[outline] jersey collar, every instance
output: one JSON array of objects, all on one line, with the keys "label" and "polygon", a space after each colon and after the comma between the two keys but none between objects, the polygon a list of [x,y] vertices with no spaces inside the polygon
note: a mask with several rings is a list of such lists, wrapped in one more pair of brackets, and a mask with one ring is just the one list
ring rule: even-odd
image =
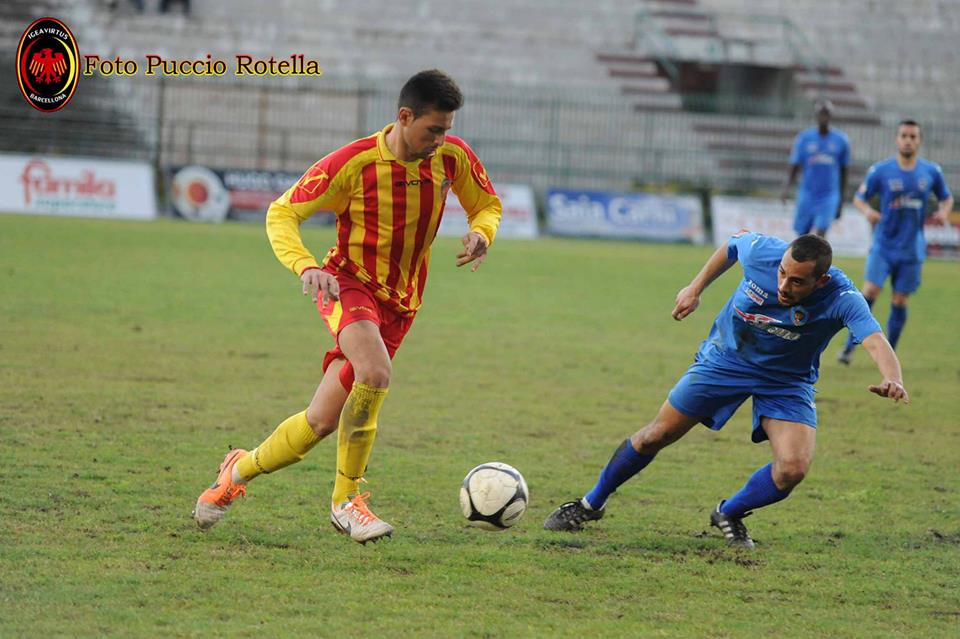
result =
[{"label": "jersey collar", "polygon": [[394,123],[390,123],[377,133],[377,145],[380,159],[386,161],[397,161],[396,157],[390,149],[386,141],[386,135],[394,127]]},{"label": "jersey collar", "polygon": [[396,123],[390,123],[377,133],[377,145],[379,156],[382,161],[389,161],[396,162],[402,165],[410,167],[416,166],[420,164],[422,160],[415,160],[407,162],[400,161],[390,149],[386,141],[386,136],[394,127]]}]

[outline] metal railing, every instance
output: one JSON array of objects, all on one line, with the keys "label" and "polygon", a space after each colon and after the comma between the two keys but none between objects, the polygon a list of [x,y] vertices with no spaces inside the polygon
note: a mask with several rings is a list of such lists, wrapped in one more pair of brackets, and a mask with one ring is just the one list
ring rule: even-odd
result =
[{"label": "metal railing", "polygon": [[641,8],[636,11],[634,18],[634,34],[633,43],[636,50],[645,52],[654,57],[667,74],[672,84],[676,85],[679,78],[679,70],[675,63],[681,57],[680,52],[673,40],[660,26],[658,21],[652,17],[646,9]]}]

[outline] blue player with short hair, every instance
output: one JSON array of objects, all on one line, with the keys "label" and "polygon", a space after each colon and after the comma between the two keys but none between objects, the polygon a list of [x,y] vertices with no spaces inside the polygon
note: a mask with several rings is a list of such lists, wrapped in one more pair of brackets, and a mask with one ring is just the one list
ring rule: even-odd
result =
[{"label": "blue player with short hair", "polygon": [[801,182],[797,190],[794,230],[799,235],[812,232],[824,238],[833,221],[840,217],[847,178],[847,169],[850,159],[850,146],[847,134],[829,125],[834,111],[831,101],[824,100],[816,102],[814,110],[818,126],[805,129],[797,134],[790,155],[790,172],[781,196],[782,201],[786,203],[789,191],[798,174],[802,170]]},{"label": "blue player with short hair", "polygon": [[[855,195],[854,204],[874,226],[873,244],[867,258],[863,295],[871,308],[880,293],[886,278],[890,277],[893,290],[887,328],[890,343],[895,349],[906,322],[908,297],[920,287],[922,265],[925,258],[926,248],[923,230],[930,194],[934,195],[940,204],[932,217],[945,225],[954,202],[940,166],[919,156],[923,133],[915,120],[903,120],[898,125],[896,139],[897,155],[872,165]],[[856,343],[852,333],[837,360],[844,364],[850,364]],[[880,210],[874,210],[869,202],[875,196],[879,196]]]},{"label": "blue player with short hair", "polygon": [[548,516],[543,526],[550,530],[578,531],[586,522],[602,518],[609,495],[654,460],[663,448],[677,441],[698,423],[719,431],[746,399],[753,397],[752,440],[757,443],[769,439],[774,461],[757,470],[737,493],[720,503],[711,514],[711,524],[721,529],[729,544],[751,549],[755,545],[742,521],[751,511],[785,499],[806,475],[813,457],[817,424],[814,384],[818,379],[819,357],[833,336],[845,326],[862,342],[876,363],[883,380],[868,390],[884,397],[909,402],[898,360],[859,291],[840,269],[831,267],[832,249],[827,241],[813,234],[802,235],[789,244],[776,238],[742,230],[716,251],[689,285],[678,293],[672,316],[679,321],[697,309],[703,289],[739,260],[744,277],[717,317],[692,366],[673,388],[654,420],[620,444],[593,487],[583,498],[564,503]]}]

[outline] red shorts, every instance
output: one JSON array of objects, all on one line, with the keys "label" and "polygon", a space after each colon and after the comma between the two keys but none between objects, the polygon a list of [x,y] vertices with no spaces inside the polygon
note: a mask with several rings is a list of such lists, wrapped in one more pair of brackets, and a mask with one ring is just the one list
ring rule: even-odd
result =
[{"label": "red shorts", "polygon": [[335,346],[325,354],[322,367],[325,373],[332,360],[345,357],[339,346],[338,334],[347,326],[357,321],[366,320],[373,322],[379,327],[381,336],[391,359],[392,359],[412,324],[414,317],[403,317],[374,297],[373,293],[360,282],[347,274],[330,269],[323,269],[336,277],[340,288],[340,299],[323,304],[322,297],[318,297],[317,307],[335,340]]}]

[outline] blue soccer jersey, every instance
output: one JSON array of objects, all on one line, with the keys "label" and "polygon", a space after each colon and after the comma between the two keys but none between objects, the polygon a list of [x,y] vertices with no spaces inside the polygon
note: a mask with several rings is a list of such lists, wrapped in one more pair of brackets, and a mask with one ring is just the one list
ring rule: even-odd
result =
[{"label": "blue soccer jersey", "polygon": [[737,289],[716,318],[708,338],[702,343],[697,359],[721,360],[724,365],[769,379],[813,383],[817,380],[820,355],[837,332],[847,326],[858,342],[881,330],[862,295],[843,271],[834,267],[828,271],[831,280],[795,306],[782,306],[777,299],[777,276],[780,263],[788,244],[778,238],[744,231],[732,237],[728,244],[728,257],[739,261],[745,273]]},{"label": "blue soccer jersey", "polygon": [[942,170],[937,164],[918,157],[915,167],[908,171],[901,169],[895,156],[874,164],[870,169],[855,196],[862,201],[867,201],[879,194],[881,216],[874,229],[873,250],[879,250],[889,259],[897,261],[923,261],[926,249],[923,228],[929,197],[932,192],[941,202],[951,196],[946,184]]},{"label": "blue soccer jersey", "polygon": [[847,136],[842,131],[831,128],[826,135],[820,135],[818,127],[812,127],[797,133],[790,157],[790,165],[799,165],[802,169],[802,175],[797,194],[798,203],[807,202],[815,204],[829,200],[839,203],[840,193],[840,168],[848,166],[850,157],[850,146]]}]

